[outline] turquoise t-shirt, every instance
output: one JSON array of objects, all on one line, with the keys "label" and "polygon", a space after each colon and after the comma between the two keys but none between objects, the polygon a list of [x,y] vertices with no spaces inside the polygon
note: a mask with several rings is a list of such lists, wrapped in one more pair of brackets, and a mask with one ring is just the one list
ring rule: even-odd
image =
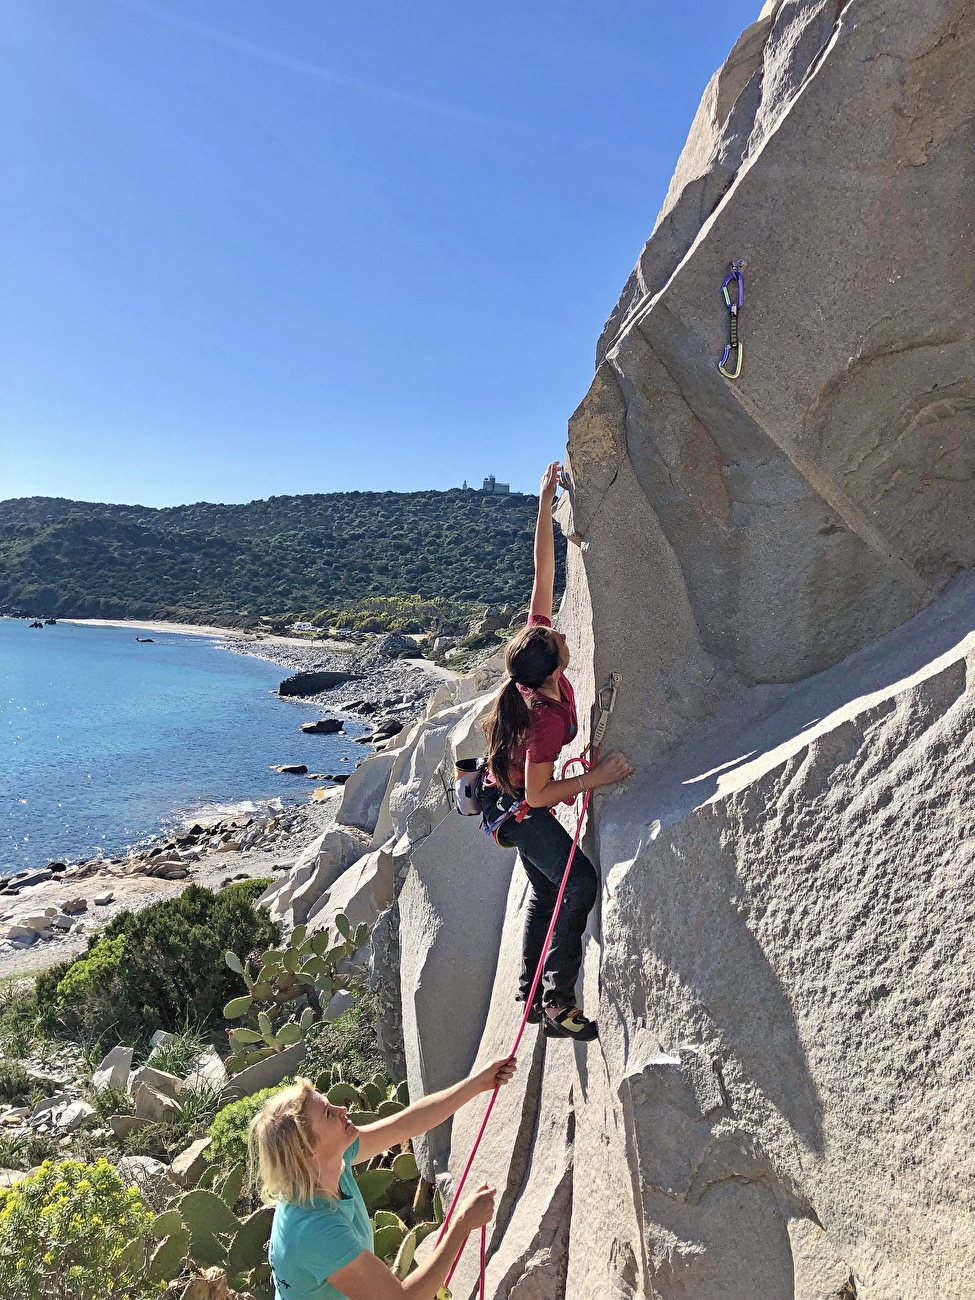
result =
[{"label": "turquoise t-shirt", "polygon": [[274,1212],[268,1255],[274,1277],[277,1300],[343,1300],[343,1293],[329,1283],[327,1278],[373,1247],[373,1229],[364,1202],[353,1177],[352,1168],[359,1146],[359,1138],[346,1151],[339,1185],[343,1199],[333,1202],[326,1198],[316,1198],[312,1204],[281,1203]]}]

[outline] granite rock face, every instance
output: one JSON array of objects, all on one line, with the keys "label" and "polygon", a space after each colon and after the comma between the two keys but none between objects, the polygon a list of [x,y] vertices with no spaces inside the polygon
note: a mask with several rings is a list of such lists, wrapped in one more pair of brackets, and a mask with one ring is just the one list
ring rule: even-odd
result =
[{"label": "granite rock face", "polygon": [[[569,454],[574,486],[565,529],[579,544],[571,577],[591,602],[595,642],[620,671],[633,644],[648,645],[652,654],[624,708],[657,723],[633,754],[653,764],[750,685],[798,680],[827,667],[914,615],[975,559],[973,467],[975,235],[969,216],[975,204],[972,132],[975,38],[969,6],[940,0],[832,3],[792,0],[767,6],[706,90],[660,218],[602,338],[597,378],[570,425]],[[732,258],[746,258],[743,374],[732,384],[716,370],[729,330],[719,287]]]},{"label": "granite rock face", "polygon": [[[488,1236],[488,1297],[570,1300],[963,1300],[975,1294],[975,1235],[969,1210],[975,1119],[970,992],[975,974],[975,422],[975,136],[975,11],[960,0],[779,0],[767,4],[708,86],[655,229],[600,341],[594,385],[569,425],[570,489],[557,514],[571,544],[560,624],[569,639],[582,727],[610,671],[624,678],[606,743],[634,760],[634,777],[595,799],[584,844],[601,871],[602,896],[590,919],[578,998],[601,1025],[597,1044],[547,1042],[530,1026],[520,1048],[517,1080],[502,1092],[471,1175],[498,1185],[497,1216]],[[448,749],[478,752],[477,716],[496,682],[488,676],[461,689],[441,688],[392,769],[378,823],[407,868],[383,952],[387,993],[398,958],[403,1049],[414,1097],[508,1051],[519,1021],[514,1001],[525,890],[523,871],[480,852],[459,817],[441,825]],[[448,1194],[467,1158],[484,1109],[477,1101],[431,1138],[421,1154]],[[732,259],[746,258],[742,375],[733,383],[717,371],[729,323],[718,289]],[[451,1283],[455,1297],[477,1296],[476,1242]],[[479,945],[475,976],[454,935],[465,904],[467,932]],[[459,984],[470,1012],[459,1035],[450,1009]],[[492,890],[471,899],[469,863]]]}]

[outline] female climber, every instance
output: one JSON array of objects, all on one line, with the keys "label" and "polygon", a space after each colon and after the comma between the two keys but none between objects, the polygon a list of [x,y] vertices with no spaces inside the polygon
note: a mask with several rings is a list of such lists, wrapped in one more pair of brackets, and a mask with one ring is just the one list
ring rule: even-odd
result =
[{"label": "female climber", "polygon": [[435,1300],[452,1262],[470,1231],[488,1223],[493,1216],[495,1190],[483,1184],[459,1206],[442,1241],[406,1280],[401,1282],[373,1252],[373,1227],[351,1168],[440,1124],[477,1095],[509,1082],[517,1068],[514,1056],[494,1062],[463,1081],[359,1130],[348,1117],[346,1107],[333,1105],[304,1078],[269,1099],[250,1124],[250,1144],[265,1200],[275,1205],[268,1255],[274,1279],[276,1300],[376,1300]]},{"label": "female climber", "polygon": [[[528,624],[508,644],[505,661],[508,677],[485,724],[488,742],[487,773],[482,783],[485,825],[492,826],[509,813],[494,832],[499,844],[518,849],[531,885],[523,944],[520,1001],[528,999],[573,841],[551,811],[555,805],[590,789],[619,782],[633,770],[627,760],[617,752],[605,756],[591,771],[565,779],[554,779],[555,763],[563,746],[576,736],[578,728],[573,689],[563,673],[570,660],[565,638],[551,626],[555,566],[552,505],[561,477],[561,465],[554,461],[542,476],[534,549],[535,574]],[[597,872],[577,847],[540,983],[529,1013],[529,1023],[542,1023],[545,1035],[587,1041],[597,1037],[597,1026],[575,1004],[575,987],[582,959],[582,937],[598,891]]]}]

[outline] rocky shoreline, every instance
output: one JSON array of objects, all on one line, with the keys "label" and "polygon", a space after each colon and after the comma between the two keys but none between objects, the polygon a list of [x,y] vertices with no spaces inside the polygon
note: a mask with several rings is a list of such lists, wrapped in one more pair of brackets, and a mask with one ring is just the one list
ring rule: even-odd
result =
[{"label": "rocky shoreline", "polygon": [[[32,973],[83,952],[89,933],[123,910],[137,910],[168,895],[180,892],[189,882],[215,889],[232,879],[260,878],[289,869],[307,844],[331,828],[347,773],[295,773],[296,778],[329,784],[293,788],[263,811],[206,817],[174,834],[159,837],[122,856],[56,864],[6,877],[0,890],[0,979]],[[361,718],[374,724],[371,732],[356,738],[367,754],[383,748],[394,736],[421,716],[440,682],[455,675],[425,662],[390,658],[390,651],[402,650],[402,638],[388,637],[349,652],[324,651],[319,645],[230,639],[227,650],[264,658],[293,673],[340,671],[350,679],[316,694],[299,696],[301,705],[316,704],[329,713]]]}]

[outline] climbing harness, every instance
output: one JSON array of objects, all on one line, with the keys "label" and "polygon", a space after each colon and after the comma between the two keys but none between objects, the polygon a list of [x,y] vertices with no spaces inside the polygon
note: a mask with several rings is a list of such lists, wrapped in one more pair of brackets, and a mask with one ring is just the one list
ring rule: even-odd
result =
[{"label": "climbing harness", "polygon": [[[592,793],[587,789],[578,818],[574,836],[550,922],[532,984],[525,1001],[525,1011],[508,1057],[515,1057],[527,1025],[550,946]],[[598,716],[587,750],[590,757],[581,756],[565,760],[559,778],[566,779],[567,769],[578,763],[587,772],[598,763],[603,736],[615,707],[622,678],[620,674],[612,673],[608,684],[597,693]],[[464,1169],[447,1211],[437,1239],[438,1245],[447,1232],[452,1216],[469,1174],[500,1090],[499,1084],[493,1091]],[[484,1300],[486,1281],[486,1224],[480,1230],[480,1261],[479,1298]],[[437,1300],[450,1300],[449,1285],[466,1245],[466,1239],[453,1262],[444,1285],[438,1293]],[[563,801],[570,806],[578,800],[578,794],[574,799]]]},{"label": "climbing harness", "polygon": [[[721,291],[730,315],[730,342],[726,345],[722,359],[717,363],[719,371],[728,378],[737,379],[741,372],[743,356],[743,348],[739,335],[739,317],[743,302],[743,271],[748,263],[743,259],[737,259],[731,263],[731,271],[722,283]],[[734,354],[733,368],[729,368],[729,359]],[[729,289],[733,280],[735,284],[734,289]]]}]

